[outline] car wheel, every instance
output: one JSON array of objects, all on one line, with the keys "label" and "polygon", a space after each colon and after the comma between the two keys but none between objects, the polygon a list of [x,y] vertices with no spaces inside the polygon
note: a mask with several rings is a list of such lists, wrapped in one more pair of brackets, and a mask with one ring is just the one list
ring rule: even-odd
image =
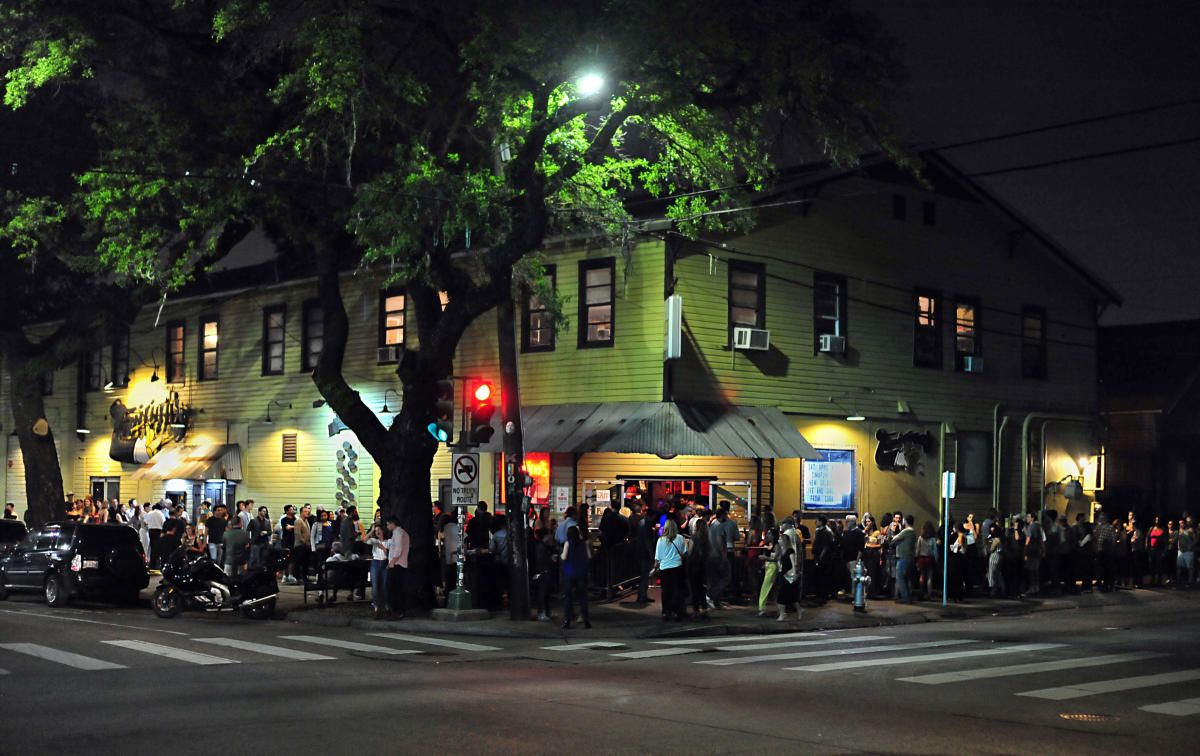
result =
[{"label": "car wheel", "polygon": [[68,602],[68,598],[66,589],[60,576],[56,573],[52,573],[45,579],[44,591],[47,604],[52,607],[60,607],[65,606]]}]

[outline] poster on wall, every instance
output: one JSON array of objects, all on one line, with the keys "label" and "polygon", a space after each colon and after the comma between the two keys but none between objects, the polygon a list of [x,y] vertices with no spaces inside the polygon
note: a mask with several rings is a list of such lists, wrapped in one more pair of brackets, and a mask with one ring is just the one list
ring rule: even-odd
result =
[{"label": "poster on wall", "polygon": [[803,508],[807,511],[853,511],[855,507],[855,465],[854,452],[850,450],[842,450],[816,449],[821,458],[820,460],[804,460],[802,488]]}]

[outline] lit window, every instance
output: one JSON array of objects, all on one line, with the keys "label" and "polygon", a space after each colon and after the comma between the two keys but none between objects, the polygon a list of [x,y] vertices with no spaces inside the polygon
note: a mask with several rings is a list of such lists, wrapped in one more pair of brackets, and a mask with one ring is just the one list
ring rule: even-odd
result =
[{"label": "lit window", "polygon": [[609,346],[613,344],[615,285],[615,258],[601,260],[580,262],[580,306],[579,347],[588,347]]},{"label": "lit window", "polygon": [[942,338],[940,296],[937,292],[918,290],[915,294],[915,320],[914,365],[922,367],[942,368]]},{"label": "lit window", "polygon": [[280,375],[284,373],[286,307],[281,305],[263,309],[263,342],[262,375]]},{"label": "lit window", "polygon": [[406,297],[403,290],[391,289],[380,293],[380,325],[378,346],[382,347],[393,346],[403,347],[405,343],[406,311]]},{"label": "lit window", "polygon": [[198,379],[203,381],[208,380],[216,380],[218,376],[218,357],[219,323],[215,317],[201,318],[201,332]]},{"label": "lit window", "polygon": [[[551,315],[544,302],[535,292],[528,291],[524,299],[522,330],[522,348],[524,352],[553,351],[555,347],[555,333]],[[551,290],[556,287],[556,270],[554,266],[546,266],[545,274]]]},{"label": "lit window", "polygon": [[982,343],[980,324],[980,307],[977,300],[961,298],[955,303],[955,340],[956,368],[961,371],[965,369],[965,358],[969,357],[973,358],[982,356]]}]

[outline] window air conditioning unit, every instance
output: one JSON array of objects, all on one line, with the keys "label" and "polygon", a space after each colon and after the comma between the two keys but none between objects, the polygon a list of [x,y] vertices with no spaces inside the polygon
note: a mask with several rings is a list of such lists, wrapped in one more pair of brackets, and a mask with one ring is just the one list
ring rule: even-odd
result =
[{"label": "window air conditioning unit", "polygon": [[769,350],[770,340],[770,334],[769,330],[744,327],[733,328],[734,350],[751,350],[764,351]]},{"label": "window air conditioning unit", "polygon": [[399,362],[402,354],[402,347],[398,345],[392,345],[377,348],[377,363],[395,363]]},{"label": "window air conditioning unit", "polygon": [[822,353],[835,354],[844,354],[846,350],[846,337],[828,334],[824,334],[819,336],[819,350]]},{"label": "window air conditioning unit", "polygon": [[963,356],[963,371],[969,373],[980,373],[984,372],[984,359],[980,356]]}]

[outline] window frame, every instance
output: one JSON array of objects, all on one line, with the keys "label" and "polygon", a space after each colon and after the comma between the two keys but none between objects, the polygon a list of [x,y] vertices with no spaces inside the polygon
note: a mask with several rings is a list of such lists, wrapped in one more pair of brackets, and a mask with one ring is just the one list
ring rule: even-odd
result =
[{"label": "window frame", "polygon": [[[406,345],[407,335],[407,293],[405,287],[390,287],[380,290],[379,296],[377,346],[381,348],[392,346],[399,346],[402,352]],[[400,332],[400,341],[395,344],[387,344],[387,334],[389,330],[398,330],[394,328],[388,328],[387,319],[389,312],[386,308],[387,298],[398,296],[403,297],[403,303],[399,312],[402,323],[398,328]],[[396,364],[399,360],[381,361],[377,359],[377,364]]]},{"label": "window frame", "polygon": [[[534,312],[531,307],[534,294],[533,290],[526,286],[523,291],[522,301],[521,338],[521,349],[522,353],[552,352],[556,350],[557,340],[555,331],[552,322],[549,327],[549,344],[531,344],[531,334],[532,316]],[[555,265],[545,265],[544,270],[552,290],[557,290],[557,271]],[[548,308],[543,305],[536,312],[548,312]]]},{"label": "window frame", "polygon": [[[1021,369],[1023,378],[1035,380],[1046,380],[1048,373],[1048,349],[1047,326],[1048,320],[1045,306],[1026,305],[1021,308],[1020,330],[1021,334]],[[1029,342],[1025,325],[1026,319],[1031,316],[1036,316],[1040,324],[1040,340],[1036,342]],[[1028,356],[1033,349],[1037,351],[1037,362],[1032,364]]]},{"label": "window frame", "polygon": [[[727,346],[731,348],[734,342],[733,333],[735,327],[748,327],[758,329],[766,329],[766,272],[764,264],[732,259],[728,264],[727,283]],[[734,286],[734,275],[739,272],[752,274],[756,276],[756,280],[754,290],[756,295],[755,316],[755,325],[749,325],[734,322],[734,289],[749,290],[748,287]]]},{"label": "window frame", "polygon": [[[578,348],[612,348],[615,342],[616,290],[615,266],[616,257],[610,257],[601,259],[580,261],[578,287],[579,295]],[[592,270],[606,269],[610,271],[609,298],[610,317],[608,322],[610,335],[608,341],[592,341],[588,339],[589,324],[588,315],[589,307],[603,307],[603,304],[589,306],[587,302],[587,273]]]},{"label": "window frame", "polygon": [[[827,272],[819,271],[813,273],[813,355],[820,354],[820,336],[824,335],[820,327],[823,322],[837,322],[837,328],[834,334],[848,339],[848,332],[847,280],[845,276]],[[837,284],[837,304],[838,312],[836,320],[823,317],[818,311],[818,293],[822,285],[827,283]]]},{"label": "window frame", "polygon": [[[320,355],[324,350],[324,335],[323,308],[320,300],[313,298],[305,301],[302,306],[301,341],[301,372],[310,373],[316,369]],[[321,332],[322,347],[314,360],[311,348],[310,316],[313,311],[321,312],[322,334]]]},{"label": "window frame", "polygon": [[110,378],[114,388],[124,388],[128,386],[130,375],[131,334],[127,327],[115,337],[111,347],[110,365],[111,371]]},{"label": "window frame", "polygon": [[99,391],[103,385],[103,348],[98,348],[87,353],[82,359],[80,365],[81,372],[80,379],[85,391],[89,393]]},{"label": "window frame", "polygon": [[[968,356],[975,357],[984,357],[982,338],[982,305],[979,297],[963,295],[956,295],[954,299],[954,317],[953,321],[954,335],[955,369],[959,372],[964,372],[964,358]],[[969,306],[973,308],[973,322],[972,326],[973,350],[969,352],[959,350],[959,316],[958,311],[960,306]]]},{"label": "window frame", "polygon": [[[263,329],[262,342],[262,356],[261,375],[268,376],[283,375],[286,370],[286,329],[287,307],[286,303],[263,307],[262,325]],[[278,370],[272,370],[270,366],[270,348],[273,343],[270,339],[270,318],[274,315],[281,315],[279,346],[280,344],[280,366]]]},{"label": "window frame", "polygon": [[[199,335],[197,349],[198,347],[197,381],[214,381],[219,379],[220,372],[219,361],[220,339],[220,320],[218,315],[201,315],[198,320],[198,329]],[[205,347],[206,329],[209,324],[215,325],[217,333],[217,346],[210,349]],[[205,358],[210,351],[215,359],[211,376],[207,371],[205,364]]]},{"label": "window frame", "polygon": [[[169,384],[184,382],[186,375],[186,323],[182,320],[172,320],[165,324],[164,364],[165,382]],[[179,352],[172,351],[172,334],[175,329],[179,329]],[[177,369],[173,358],[177,354],[179,364]]]},{"label": "window frame", "polygon": [[[916,288],[913,295],[913,325],[914,329],[913,356],[913,363],[915,367],[942,369],[944,365],[944,349],[943,330],[945,309],[941,291],[930,289]],[[921,344],[922,334],[928,334],[932,342],[930,349],[935,351],[936,359],[921,361]],[[932,325],[922,325],[921,321],[923,314],[920,305],[922,297],[933,301]]]}]

